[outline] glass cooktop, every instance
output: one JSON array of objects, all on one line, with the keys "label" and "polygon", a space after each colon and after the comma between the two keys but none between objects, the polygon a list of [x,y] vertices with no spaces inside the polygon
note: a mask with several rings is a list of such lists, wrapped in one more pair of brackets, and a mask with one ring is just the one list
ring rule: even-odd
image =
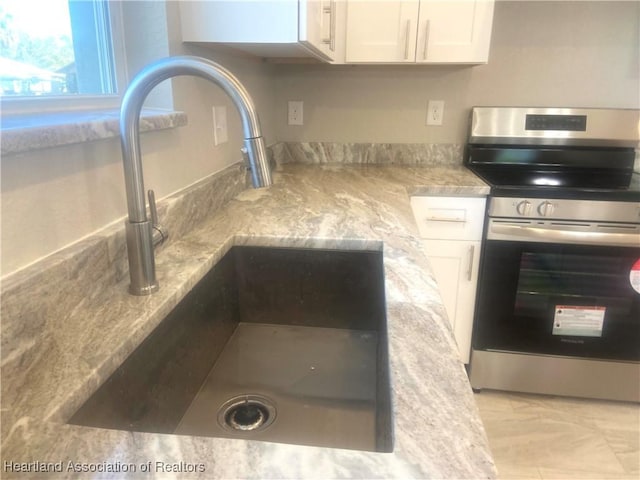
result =
[{"label": "glass cooktop", "polygon": [[473,145],[467,147],[465,163],[468,168],[479,176],[492,187],[492,195],[509,196],[527,196],[537,198],[574,198],[612,200],[640,201],[640,175],[633,172],[635,154],[634,149],[624,148],[608,149],[588,148],[548,148],[479,146]]}]

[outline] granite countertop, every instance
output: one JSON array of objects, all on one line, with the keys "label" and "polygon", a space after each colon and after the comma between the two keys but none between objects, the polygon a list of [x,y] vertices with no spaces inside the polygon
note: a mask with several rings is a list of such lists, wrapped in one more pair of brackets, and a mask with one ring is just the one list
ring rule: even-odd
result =
[{"label": "granite countertop", "polygon": [[[410,209],[409,194],[424,194],[480,196],[488,194],[488,187],[463,167],[428,167],[308,165],[281,165],[274,173],[275,184],[270,188],[244,190],[205,222],[163,248],[156,257],[160,292],[146,298],[127,295],[127,277],[110,288],[89,292],[83,301],[61,318],[51,319],[41,329],[47,329],[47,338],[29,354],[23,379],[3,378],[3,408],[3,478],[34,478],[34,473],[7,472],[6,462],[61,462],[62,473],[55,478],[147,478],[155,476],[177,478],[496,478],[496,471],[464,367],[458,359],[452,333]],[[232,245],[253,245],[382,250],[384,264],[395,438],[393,453],[378,453],[238,440],[105,430],[64,424],[70,416]],[[142,472],[150,464],[151,473]]]}]

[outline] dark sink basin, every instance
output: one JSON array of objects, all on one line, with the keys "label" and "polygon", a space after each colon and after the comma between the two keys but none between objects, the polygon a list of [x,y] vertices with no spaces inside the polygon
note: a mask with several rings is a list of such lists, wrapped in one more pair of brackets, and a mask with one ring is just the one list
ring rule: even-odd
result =
[{"label": "dark sink basin", "polygon": [[318,446],[389,452],[393,447],[382,253],[377,251],[349,251],[253,247],[233,247],[75,414],[68,423],[121,430],[238,438]]}]

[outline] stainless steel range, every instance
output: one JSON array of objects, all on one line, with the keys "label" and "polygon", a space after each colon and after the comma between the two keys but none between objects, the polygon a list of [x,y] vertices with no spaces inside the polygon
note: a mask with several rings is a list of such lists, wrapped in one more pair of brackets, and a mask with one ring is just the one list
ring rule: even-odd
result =
[{"label": "stainless steel range", "polygon": [[465,165],[492,186],[488,204],[475,314],[470,376],[472,387],[632,401],[640,401],[640,178],[633,170],[640,134],[640,110],[532,108],[473,108]]}]

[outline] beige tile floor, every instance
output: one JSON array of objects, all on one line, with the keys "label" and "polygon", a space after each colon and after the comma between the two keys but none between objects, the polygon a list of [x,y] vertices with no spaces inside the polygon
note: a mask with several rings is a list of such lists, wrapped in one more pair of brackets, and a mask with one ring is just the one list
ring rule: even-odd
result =
[{"label": "beige tile floor", "polygon": [[640,408],[638,404],[512,393],[484,390],[475,396],[494,457],[500,479],[589,480],[640,480]]}]

